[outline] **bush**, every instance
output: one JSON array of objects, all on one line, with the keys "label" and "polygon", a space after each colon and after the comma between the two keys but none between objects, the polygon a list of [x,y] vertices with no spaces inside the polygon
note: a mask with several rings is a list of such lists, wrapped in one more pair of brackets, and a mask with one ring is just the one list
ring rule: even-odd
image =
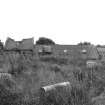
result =
[{"label": "bush", "polygon": [[52,70],[50,71],[60,72],[61,71],[61,67],[59,65],[55,64],[53,65],[51,65],[50,69]]},{"label": "bush", "polygon": [[55,45],[55,42],[52,40],[48,38],[42,37],[41,38],[40,37],[38,41],[36,41],[37,46],[38,45]]},{"label": "bush", "polygon": [[60,65],[67,65],[68,63],[68,59],[67,58],[63,58],[62,56],[62,58],[58,57],[40,57],[40,60],[44,62],[47,62]]},{"label": "bush", "polygon": [[32,57],[27,55],[28,56],[23,55],[19,55],[19,57],[18,58],[14,58],[15,54],[14,54],[10,56],[8,54],[8,59],[9,57],[8,61],[10,64],[10,68],[9,73],[13,74],[14,75],[18,75],[26,71],[30,68],[37,68],[37,64],[34,62]]},{"label": "bush", "polygon": [[[5,85],[6,83],[0,83],[0,105],[18,105],[21,102],[22,94],[18,92],[13,91],[13,86],[10,87],[7,87],[7,85]],[[5,82],[5,81],[4,81]],[[8,82],[9,82],[9,81]],[[9,83],[8,83],[9,84]],[[12,85],[13,85],[13,84]]]}]

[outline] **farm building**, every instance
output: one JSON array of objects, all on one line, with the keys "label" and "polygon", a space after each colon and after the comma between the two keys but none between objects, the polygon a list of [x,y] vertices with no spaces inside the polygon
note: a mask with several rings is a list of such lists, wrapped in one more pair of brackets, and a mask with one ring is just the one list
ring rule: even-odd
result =
[{"label": "farm building", "polygon": [[19,43],[20,42],[17,42],[13,39],[8,37],[5,43],[5,48],[6,50],[10,50],[17,49],[17,47]]},{"label": "farm building", "polygon": [[53,47],[53,54],[58,56],[71,57],[77,56],[79,53],[80,55],[80,53],[79,49],[77,45],[56,45],[54,46]]},{"label": "farm building", "polygon": [[39,45],[35,46],[35,52],[38,54],[44,55],[47,54],[51,54],[52,52],[52,46],[48,45]]},{"label": "farm building", "polygon": [[79,58],[77,57],[85,59],[90,59],[97,60],[99,57],[96,47],[92,45],[85,45],[81,46],[77,45],[58,45],[53,47],[53,51],[55,54],[56,55],[68,57],[73,58],[71,57],[75,58]]},{"label": "farm building", "polygon": [[95,61],[93,60],[89,60],[86,62],[87,68],[93,68],[97,66],[99,64]]},{"label": "farm building", "polygon": [[91,68],[102,67],[102,64],[100,60],[87,60],[86,64],[87,68]]},{"label": "farm building", "polygon": [[97,47],[98,55],[99,53],[100,60],[105,61],[105,47]]},{"label": "farm building", "polygon": [[16,41],[10,38],[7,38],[5,45],[5,50],[8,51],[14,52],[15,51],[20,51],[22,53],[29,52],[30,54],[30,51],[33,52],[33,50],[36,56],[41,55],[50,55],[63,57],[72,58],[70,59],[81,58],[86,59],[95,60],[99,59],[99,54],[97,48],[93,45],[56,45],[58,44],[54,45],[35,45],[34,47],[34,39],[32,38],[24,39],[20,41]]},{"label": "farm building", "polygon": [[83,52],[83,57],[86,53],[87,56],[87,59],[94,60],[98,60],[99,59],[99,55],[97,49],[94,45],[86,45],[82,46],[82,51],[86,51],[85,53]]},{"label": "farm building", "polygon": [[26,39],[23,39],[20,43],[18,47],[20,50],[32,50],[34,46],[34,38],[30,38]]},{"label": "farm building", "polygon": [[17,52],[17,51],[20,52],[28,51],[32,51],[34,46],[34,39],[32,38],[24,39],[21,41],[15,41],[14,39],[8,38],[7,39],[5,43],[5,51],[14,52],[14,51]]},{"label": "farm building", "polygon": [[[44,45],[35,45],[34,53],[35,52],[37,54],[43,53],[44,55],[48,55],[49,54],[53,56],[67,57],[73,57],[74,54],[77,54],[81,51],[78,52],[78,47],[75,45],[76,46],[72,45],[46,45],[48,46]],[[75,53],[74,52],[75,50]]]},{"label": "farm building", "polygon": [[46,54],[51,54],[55,56],[65,57],[70,58],[77,58],[90,59],[97,60],[99,57],[97,50],[97,48],[95,46],[91,45],[81,45],[83,46],[79,45],[52,45],[48,46],[42,45],[36,45],[34,51],[36,54],[44,52],[46,52]]}]

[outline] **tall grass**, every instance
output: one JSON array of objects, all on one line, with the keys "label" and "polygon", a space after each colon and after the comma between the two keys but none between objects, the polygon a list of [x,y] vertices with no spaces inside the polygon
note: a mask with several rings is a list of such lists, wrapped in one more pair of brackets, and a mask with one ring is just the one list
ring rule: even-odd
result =
[{"label": "tall grass", "polygon": [[43,56],[45,57],[40,57],[40,60],[44,62],[47,62],[60,65],[67,65],[68,63],[68,59],[63,57],[58,57],[50,56],[52,57],[48,56]]},{"label": "tall grass", "polygon": [[8,54],[7,57],[8,58],[7,61],[9,64],[10,69],[9,67],[8,70],[9,68],[8,72],[14,75],[18,75],[28,70],[34,68],[32,69],[36,69],[38,65],[38,63],[36,63],[36,62],[33,58],[33,57],[27,54],[28,55],[20,54],[16,55],[18,54]]},{"label": "tall grass", "polygon": [[[37,91],[36,90],[32,88],[36,85],[41,86],[43,82],[40,81],[43,79],[45,83],[43,84],[48,84],[52,82],[55,82],[57,79],[62,81],[66,79],[67,80],[68,78],[68,80],[72,78],[73,74],[76,79],[76,81],[80,81],[79,83],[79,87],[77,84],[72,86],[70,89],[61,88],[63,89],[58,88],[55,90],[50,91],[45,97],[46,98],[44,103],[42,104],[45,105],[52,105],[50,104],[57,105],[92,105],[90,90],[92,86],[94,91],[93,93],[95,97],[96,96],[103,92],[103,87],[105,86],[103,82],[94,77],[93,80],[94,80],[92,85],[91,82],[91,77],[90,70],[88,73],[85,67],[85,60],[80,59],[80,61],[76,59],[68,61],[68,59],[67,58],[55,57],[50,56],[52,57],[47,56],[41,57],[37,60],[33,59],[32,56],[27,56],[29,55],[23,56],[25,55],[20,55],[17,57],[13,55],[9,56],[8,62],[10,63],[11,67],[9,71],[13,76],[18,75],[18,81],[23,87],[22,86],[22,91],[19,92],[15,91],[14,93],[6,88],[5,87],[3,91],[2,85],[0,88],[1,89],[1,93],[3,96],[0,96],[2,100],[3,98],[5,96],[6,101],[11,100],[10,102],[2,104],[0,105],[17,105],[17,103],[20,105],[36,105],[40,104],[42,100],[39,101],[38,97],[40,97],[33,93]],[[19,82],[19,76],[22,76],[22,80],[21,78]],[[10,96],[8,95],[6,97],[5,94],[8,94],[6,93],[10,94]],[[88,75],[86,78],[85,74],[89,74]],[[31,79],[34,80],[31,84]],[[60,74],[61,72],[61,76],[56,74]],[[5,91],[4,94],[2,93],[4,90]],[[13,99],[15,101],[13,102],[12,102]],[[58,76],[58,78],[54,78]],[[74,85],[75,83],[73,79]],[[31,93],[31,89],[33,90]],[[2,102],[3,101],[1,100],[0,102]],[[54,76],[51,75],[54,74]],[[98,83],[102,82],[101,83],[101,84]],[[25,78],[24,76],[25,73]],[[49,77],[52,76],[51,78]],[[29,72],[29,76],[28,74]]]},{"label": "tall grass", "polygon": [[43,97],[45,97],[43,101],[42,103],[41,101],[42,105],[53,105],[51,104],[56,105],[92,105],[92,102],[87,91],[86,91],[82,88],[83,87],[79,88],[75,86],[72,86],[71,89],[63,88],[56,88],[56,90],[53,90],[47,93],[44,94],[47,94]]},{"label": "tall grass", "polygon": [[5,80],[1,79],[3,80],[0,79],[0,105],[18,105],[20,103],[22,96],[21,92],[17,91],[16,90],[17,86],[16,88],[16,84],[14,80],[8,79],[3,79]]}]

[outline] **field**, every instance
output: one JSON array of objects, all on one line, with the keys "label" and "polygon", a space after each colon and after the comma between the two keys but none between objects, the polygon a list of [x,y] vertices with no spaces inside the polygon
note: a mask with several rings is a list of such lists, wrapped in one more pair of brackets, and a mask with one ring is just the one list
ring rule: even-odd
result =
[{"label": "field", "polygon": [[[61,90],[57,89],[56,92],[52,91],[49,96],[47,101],[43,104],[46,105],[57,105],[104,105],[105,93],[104,95],[105,89],[104,91],[105,83],[105,68],[104,63],[93,68],[87,68],[86,63],[87,59],[88,61],[87,55],[85,56],[81,54],[81,50],[77,47],[73,48],[71,46],[70,53],[68,54],[63,54],[65,53],[61,52],[62,49],[66,49],[68,48],[64,46],[64,48],[57,48],[53,49],[56,50],[54,54],[53,55],[49,55],[39,56],[35,53],[34,55],[28,54],[19,54],[14,52],[4,53],[0,57],[0,71],[3,73],[11,74],[11,78],[3,79],[5,78],[0,78],[1,79],[0,86],[1,86],[0,91],[0,104],[3,105],[32,105],[39,105],[41,104],[40,95],[40,91],[39,91],[41,87],[61,82],[69,81],[71,84],[71,90],[64,90],[66,89]],[[92,69],[93,73],[91,74]]]}]

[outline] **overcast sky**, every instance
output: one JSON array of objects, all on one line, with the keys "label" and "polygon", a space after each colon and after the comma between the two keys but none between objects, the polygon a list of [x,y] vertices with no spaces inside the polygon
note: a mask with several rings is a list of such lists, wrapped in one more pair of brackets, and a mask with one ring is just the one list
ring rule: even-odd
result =
[{"label": "overcast sky", "polygon": [[20,40],[23,38],[34,37],[36,41],[39,37],[45,36],[44,37],[52,38],[50,39],[54,40],[56,43],[63,44],[75,44],[82,41],[88,41],[94,44],[105,44],[105,0],[0,0],[0,36],[1,40],[5,41],[6,37],[10,36],[16,40]]}]

